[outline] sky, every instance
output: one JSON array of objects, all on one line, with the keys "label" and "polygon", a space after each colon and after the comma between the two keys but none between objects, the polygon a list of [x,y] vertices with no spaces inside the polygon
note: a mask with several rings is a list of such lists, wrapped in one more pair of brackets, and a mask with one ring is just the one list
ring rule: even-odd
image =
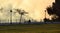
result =
[{"label": "sky", "polygon": [[[29,19],[27,18],[31,18],[35,20],[40,21],[42,20],[42,22],[45,17],[45,13],[46,7],[51,6],[52,6],[52,2],[56,1],[54,0],[0,0],[0,8],[3,7],[5,9],[3,10],[2,11],[4,12],[1,12],[1,9],[0,12],[0,19],[4,20],[8,20],[9,18],[9,9],[12,9],[10,8],[14,9],[18,9],[25,10],[27,13],[28,11],[28,14],[23,16],[25,17],[23,18]],[[14,10],[13,11],[13,16],[12,17],[13,21],[17,21],[15,20],[19,19],[20,15]],[[46,17],[50,19],[51,19],[51,15],[50,17],[46,11]],[[14,13],[15,12],[17,13]],[[8,17],[8,18],[7,19],[7,17]]]}]

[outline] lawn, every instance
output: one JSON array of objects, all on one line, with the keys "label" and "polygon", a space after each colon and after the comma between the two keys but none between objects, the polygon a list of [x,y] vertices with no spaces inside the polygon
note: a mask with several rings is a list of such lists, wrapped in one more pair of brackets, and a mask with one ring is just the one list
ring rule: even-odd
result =
[{"label": "lawn", "polygon": [[29,25],[31,24],[27,25],[29,24],[18,24],[16,25],[12,25],[0,26],[0,33],[60,33],[60,24],[38,24],[40,25],[33,24]]}]

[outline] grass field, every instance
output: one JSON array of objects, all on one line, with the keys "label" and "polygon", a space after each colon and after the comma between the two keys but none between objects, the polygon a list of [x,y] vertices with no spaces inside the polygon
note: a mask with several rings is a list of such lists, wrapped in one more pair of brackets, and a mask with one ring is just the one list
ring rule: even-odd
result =
[{"label": "grass field", "polygon": [[60,33],[60,24],[42,24],[36,25],[37,24],[32,25],[34,24],[30,25],[24,24],[26,25],[22,24],[21,25],[19,24],[17,25],[12,25],[4,26],[0,26],[0,33]]}]

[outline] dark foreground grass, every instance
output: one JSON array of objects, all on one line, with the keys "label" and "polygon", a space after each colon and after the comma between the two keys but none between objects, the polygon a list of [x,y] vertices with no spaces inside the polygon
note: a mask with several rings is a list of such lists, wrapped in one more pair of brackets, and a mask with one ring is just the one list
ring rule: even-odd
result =
[{"label": "dark foreground grass", "polygon": [[60,33],[60,24],[42,24],[38,25],[34,24],[35,25],[31,24],[33,25],[22,24],[19,24],[15,25],[10,25],[4,26],[0,26],[0,33]]}]

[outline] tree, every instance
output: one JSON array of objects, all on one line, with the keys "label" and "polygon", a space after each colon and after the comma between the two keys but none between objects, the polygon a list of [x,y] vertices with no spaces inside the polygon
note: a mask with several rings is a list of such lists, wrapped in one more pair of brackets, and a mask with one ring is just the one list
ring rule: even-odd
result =
[{"label": "tree", "polygon": [[23,11],[25,10],[16,9],[17,12],[21,15],[20,18],[20,24],[22,21],[22,16],[26,14],[28,14],[28,12]]},{"label": "tree", "polygon": [[[56,2],[57,3],[53,3],[52,7],[50,6],[46,8],[49,15],[56,15],[54,17],[56,18],[52,18],[52,20],[59,21],[60,21],[60,8],[58,3]],[[57,16],[59,17],[56,17]]]}]

